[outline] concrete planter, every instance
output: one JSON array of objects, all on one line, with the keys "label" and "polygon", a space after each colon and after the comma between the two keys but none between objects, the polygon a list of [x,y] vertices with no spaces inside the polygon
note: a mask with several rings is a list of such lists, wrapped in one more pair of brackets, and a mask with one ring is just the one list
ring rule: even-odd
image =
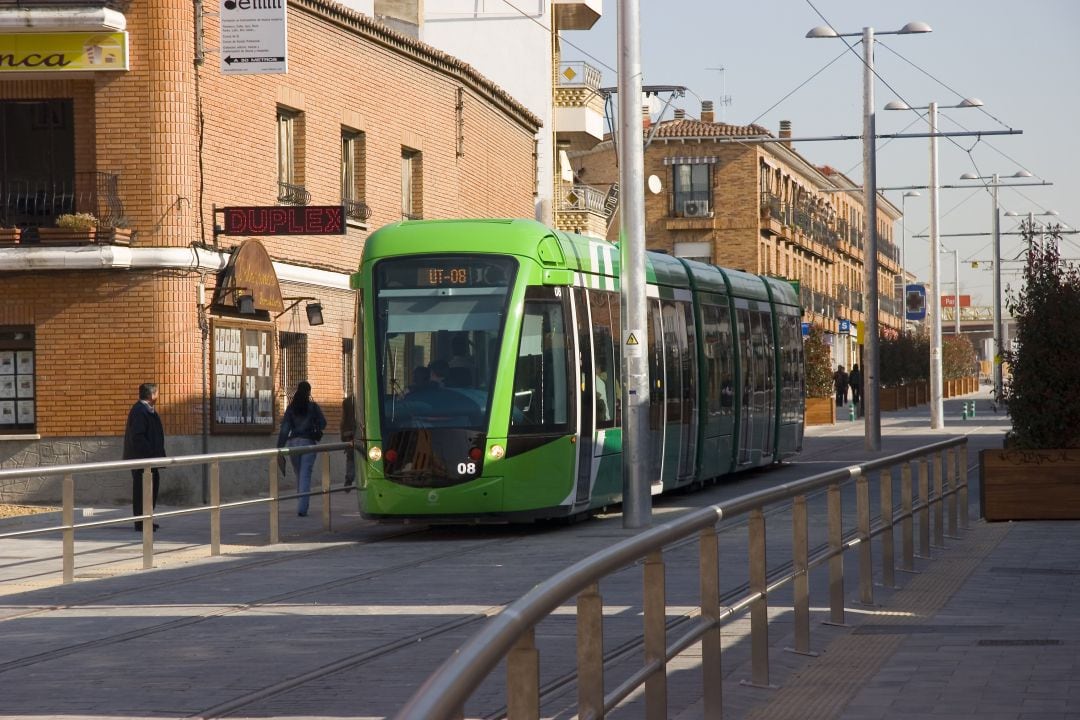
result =
[{"label": "concrete planter", "polygon": [[6,246],[19,245],[21,238],[21,228],[0,228],[0,246]]},{"label": "concrete planter", "polygon": [[980,515],[989,521],[1020,520],[1080,520],[1080,449],[1007,450],[984,450],[980,452]]}]

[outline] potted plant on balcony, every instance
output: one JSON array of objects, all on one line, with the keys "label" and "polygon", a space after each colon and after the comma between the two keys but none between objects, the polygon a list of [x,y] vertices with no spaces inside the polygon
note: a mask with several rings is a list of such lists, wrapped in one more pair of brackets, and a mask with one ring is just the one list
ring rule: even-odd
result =
[{"label": "potted plant on balcony", "polygon": [[825,340],[823,330],[816,325],[812,325],[809,334],[804,340],[805,376],[806,388],[805,425],[835,424],[835,401],[832,376],[831,351]]},{"label": "potted plant on balcony", "polygon": [[1011,424],[1002,450],[985,450],[980,453],[980,497],[982,514],[987,520],[1080,519],[1080,361],[1076,355],[1080,342],[1080,269],[1060,258],[1060,225],[1037,237],[1030,223],[1023,230],[1029,247],[1022,290],[1008,298],[1008,307],[1016,321],[1015,345],[1003,354],[1011,370],[1011,378],[1004,387],[1004,399]]},{"label": "potted plant on balcony", "polygon": [[38,229],[40,243],[44,245],[80,245],[95,243],[98,221],[92,213],[70,213],[57,216],[54,227],[42,227]]},{"label": "potted plant on balcony", "polygon": [[6,227],[0,227],[0,246],[19,245],[21,238],[21,228],[14,227],[10,228]]}]

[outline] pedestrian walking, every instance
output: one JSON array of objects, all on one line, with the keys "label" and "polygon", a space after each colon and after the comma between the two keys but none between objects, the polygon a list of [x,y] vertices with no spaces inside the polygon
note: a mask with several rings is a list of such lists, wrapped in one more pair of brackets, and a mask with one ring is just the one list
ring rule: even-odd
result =
[{"label": "pedestrian walking", "polygon": [[849,384],[852,396],[852,401],[858,408],[860,405],[863,392],[863,376],[858,364],[856,362],[853,366],[849,374]]},{"label": "pedestrian walking", "polygon": [[[306,381],[300,381],[284,414],[277,442],[277,447],[303,447],[315,445],[322,438],[327,422],[319,406],[311,397],[311,385]],[[316,455],[314,452],[291,456],[294,471],[297,476],[297,491],[300,495],[298,507],[298,516],[307,516],[310,501],[311,477]],[[283,469],[284,457],[279,460]]]},{"label": "pedestrian walking", "polygon": [[849,383],[849,375],[845,370],[843,365],[839,365],[833,376],[836,404],[838,407],[842,407],[846,402]]},{"label": "pedestrian walking", "polygon": [[[156,383],[144,383],[139,386],[138,393],[139,398],[129,411],[125,428],[123,448],[123,459],[136,459],[160,457],[166,456],[163,425],[156,408],[158,389]],[[132,500],[133,516],[137,517],[144,514],[142,484],[143,468],[131,469],[132,483]],[[152,507],[156,507],[160,483],[159,468],[152,468]],[[142,531],[143,521],[135,521],[134,525],[135,531]],[[153,531],[159,529],[158,523],[153,523]]]}]

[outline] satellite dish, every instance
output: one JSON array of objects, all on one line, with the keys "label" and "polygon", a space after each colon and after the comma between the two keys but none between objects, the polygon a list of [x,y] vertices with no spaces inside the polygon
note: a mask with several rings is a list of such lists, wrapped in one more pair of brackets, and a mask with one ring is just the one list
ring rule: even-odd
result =
[{"label": "satellite dish", "polygon": [[654,195],[660,193],[662,189],[662,183],[660,179],[657,175],[653,174],[648,177],[647,182],[647,187]]}]

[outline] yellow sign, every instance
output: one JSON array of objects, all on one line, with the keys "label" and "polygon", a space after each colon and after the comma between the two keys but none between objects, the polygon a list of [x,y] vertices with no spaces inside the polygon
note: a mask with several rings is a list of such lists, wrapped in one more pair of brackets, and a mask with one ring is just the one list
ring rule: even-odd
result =
[{"label": "yellow sign", "polygon": [[128,71],[127,32],[98,33],[82,32],[78,33],[22,33],[0,34],[0,73],[29,72],[119,71]]},{"label": "yellow sign", "polygon": [[632,332],[628,337],[626,341],[626,345],[630,346],[634,346],[639,344],[639,343],[635,335]]},{"label": "yellow sign", "polygon": [[865,325],[864,321],[857,321],[856,325],[857,331],[856,333],[857,337],[857,345],[864,345]]}]

